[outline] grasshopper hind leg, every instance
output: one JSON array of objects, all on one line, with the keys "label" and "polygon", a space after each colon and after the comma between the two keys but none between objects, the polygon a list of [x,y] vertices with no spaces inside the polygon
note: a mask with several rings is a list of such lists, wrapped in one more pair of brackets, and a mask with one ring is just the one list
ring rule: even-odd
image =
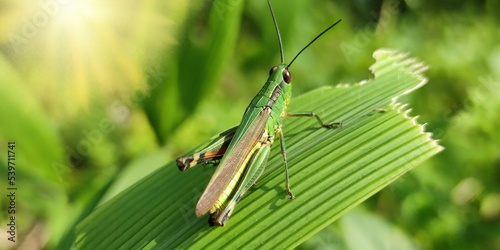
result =
[{"label": "grasshopper hind leg", "polygon": [[238,127],[239,126],[234,127],[229,129],[212,138],[211,141],[204,146],[197,152],[177,158],[176,162],[178,167],[180,171],[183,171],[198,165],[209,166],[217,166],[224,155]]},{"label": "grasshopper hind leg", "polygon": [[239,180],[231,196],[222,208],[211,214],[208,221],[211,227],[218,226],[223,227],[233,212],[237,204],[248,190],[253,186],[260,177],[265,170],[265,166],[269,156],[271,147],[269,142],[264,142],[253,154],[246,167],[241,180]]}]

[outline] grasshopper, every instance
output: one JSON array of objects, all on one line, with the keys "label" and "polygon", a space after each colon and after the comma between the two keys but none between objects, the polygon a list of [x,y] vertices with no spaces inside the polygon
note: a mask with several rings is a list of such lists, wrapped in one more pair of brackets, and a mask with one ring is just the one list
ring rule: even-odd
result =
[{"label": "grasshopper", "polygon": [[209,212],[209,226],[224,226],[234,210],[236,205],[247,191],[254,185],[264,171],[272,146],[276,138],[280,139],[281,152],[284,160],[286,180],[285,188],[290,200],[295,198],[290,188],[285,142],[282,129],[282,117],[314,117],[323,128],[341,127],[342,123],[324,123],[320,117],[313,112],[290,113],[286,110],[291,97],[291,84],[292,78],[289,69],[292,64],[299,55],[318,38],[342,20],[337,21],[322,32],[300,51],[289,64],[285,64],[281,37],[277,23],[270,1],[267,0],[277,34],[281,58],[281,63],[271,68],[268,79],[262,88],[249,104],[239,125],[221,133],[217,136],[204,148],[200,152],[177,158],[178,170],[183,171],[197,165],[211,165],[218,166],[197,204],[195,212],[198,218]]}]

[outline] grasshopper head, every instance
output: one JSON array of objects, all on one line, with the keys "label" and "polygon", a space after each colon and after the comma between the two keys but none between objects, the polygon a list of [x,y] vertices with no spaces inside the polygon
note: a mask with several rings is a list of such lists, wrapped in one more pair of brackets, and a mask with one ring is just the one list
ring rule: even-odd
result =
[{"label": "grasshopper head", "polygon": [[[291,87],[292,77],[288,65],[284,64],[280,64],[271,68],[270,73],[269,80],[272,85],[273,93],[270,98],[274,100],[273,102],[277,100],[278,96],[282,96],[286,105],[291,97]],[[275,88],[281,89],[279,91],[275,91],[274,92]]]},{"label": "grasshopper head", "polygon": [[[286,65],[278,65],[280,66],[275,66],[271,68],[269,73],[271,77],[280,67],[281,69],[281,76],[284,82],[288,84],[291,83],[292,79],[291,73]],[[284,66],[286,67],[283,67]]]}]

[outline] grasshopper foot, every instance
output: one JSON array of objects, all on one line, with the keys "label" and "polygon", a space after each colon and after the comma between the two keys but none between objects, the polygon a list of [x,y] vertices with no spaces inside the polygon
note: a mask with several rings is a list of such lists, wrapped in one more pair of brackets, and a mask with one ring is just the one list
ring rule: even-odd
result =
[{"label": "grasshopper foot", "polygon": [[333,128],[337,128],[342,127],[343,123],[341,122],[337,122],[333,123],[328,123],[321,125],[325,128],[329,129]]}]

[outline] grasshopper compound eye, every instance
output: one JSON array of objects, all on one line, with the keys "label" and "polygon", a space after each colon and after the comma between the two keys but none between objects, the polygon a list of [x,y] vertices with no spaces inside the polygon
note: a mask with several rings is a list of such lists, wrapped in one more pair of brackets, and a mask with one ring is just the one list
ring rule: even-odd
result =
[{"label": "grasshopper compound eye", "polygon": [[285,68],[283,71],[283,78],[285,82],[289,84],[290,82],[291,84],[292,76],[291,78],[291,74],[288,69],[289,68]]},{"label": "grasshopper compound eye", "polygon": [[269,74],[270,75],[272,75],[278,68],[279,67],[275,66],[271,68]]}]

